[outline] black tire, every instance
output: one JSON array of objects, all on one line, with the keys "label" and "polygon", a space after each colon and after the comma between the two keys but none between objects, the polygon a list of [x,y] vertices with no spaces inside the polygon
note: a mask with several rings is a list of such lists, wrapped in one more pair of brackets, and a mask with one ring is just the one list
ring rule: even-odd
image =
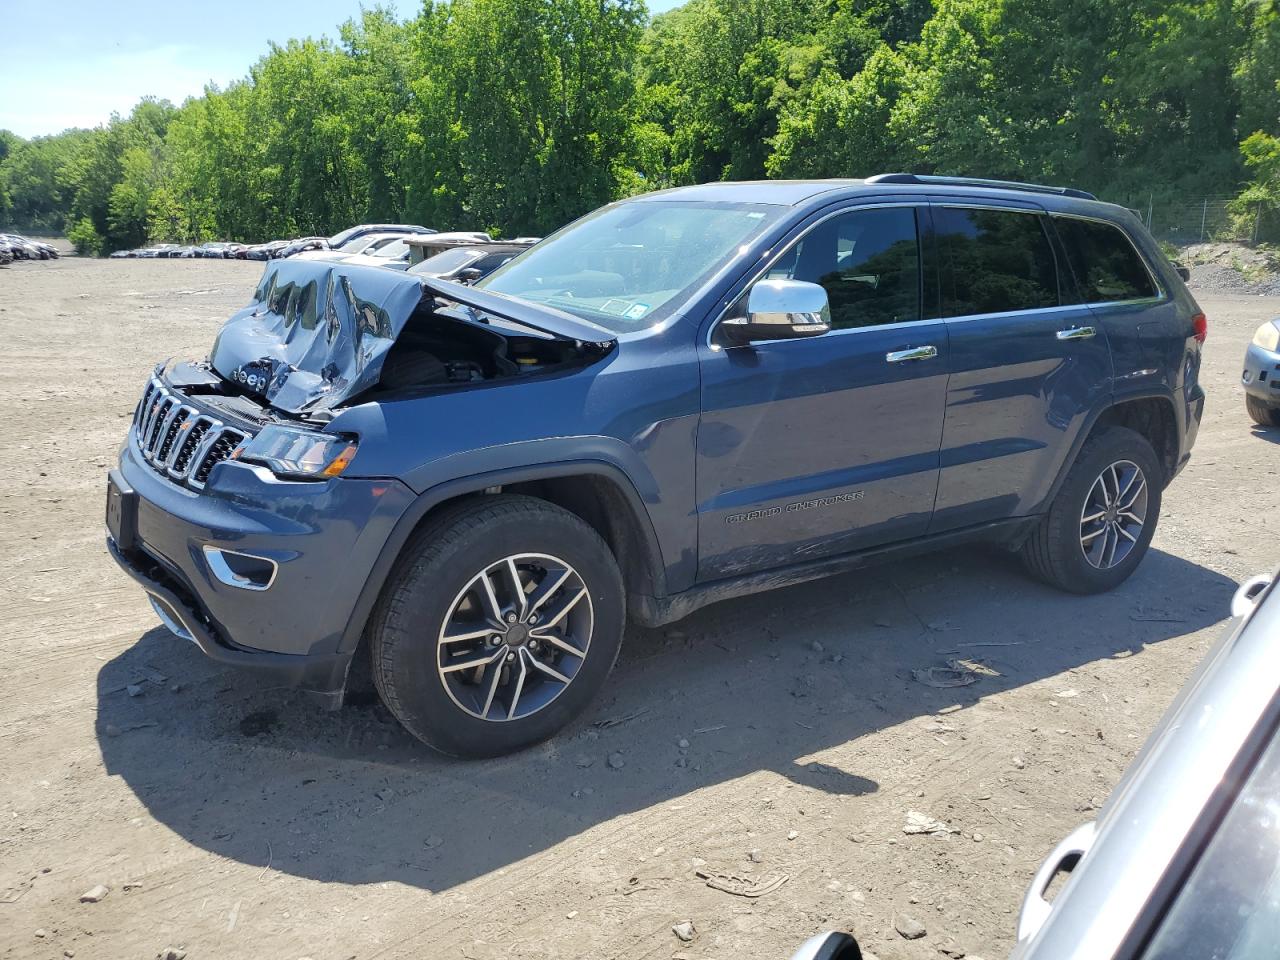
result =
[{"label": "black tire", "polygon": [[1245,399],[1247,412],[1256,424],[1266,427],[1272,426],[1280,427],[1280,407],[1271,405],[1247,393]]},{"label": "black tire", "polygon": [[[410,733],[434,749],[451,756],[473,758],[497,756],[525,748],[553,736],[585,708],[602,687],[619,654],[625,620],[625,592],[617,562],[602,538],[578,517],[545,501],[526,496],[498,495],[471,499],[449,508],[417,534],[406,548],[372,618],[369,636],[374,681],[385,704]],[[544,706],[516,719],[486,719],[463,708],[448,687],[443,672],[440,638],[448,617],[477,575],[508,557],[526,554],[548,554],[571,566],[590,599],[589,641],[572,677]],[[484,656],[482,640],[469,654]],[[530,670],[529,675],[546,684],[545,677]],[[543,644],[544,659],[551,649]],[[469,671],[449,677],[466,677]]]},{"label": "black tire", "polygon": [[[1050,585],[1071,593],[1088,594],[1111,590],[1129,577],[1145,555],[1156,528],[1164,483],[1164,471],[1149,441],[1139,433],[1124,427],[1107,427],[1086,441],[1046,515],[1022,547],[1022,559],[1032,574]],[[1116,565],[1100,568],[1091,563],[1082,544],[1082,516],[1087,499],[1104,470],[1119,462],[1135,464],[1144,475],[1146,495],[1143,525],[1127,553]]]}]

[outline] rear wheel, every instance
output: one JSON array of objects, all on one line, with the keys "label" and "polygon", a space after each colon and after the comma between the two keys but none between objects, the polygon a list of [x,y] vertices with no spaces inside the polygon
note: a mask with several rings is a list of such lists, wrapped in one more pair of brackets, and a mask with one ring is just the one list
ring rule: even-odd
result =
[{"label": "rear wheel", "polygon": [[1023,547],[1023,558],[1030,571],[1046,582],[1066,591],[1085,594],[1111,589],[1129,577],[1147,551],[1156,526],[1160,508],[1163,471],[1148,440],[1133,430],[1112,426],[1088,440],[1070,470],[1049,511]]},{"label": "rear wheel", "polygon": [[493,756],[517,750],[550,737],[581,711],[601,688],[620,650],[625,608],[621,576],[612,553],[596,532],[578,517],[551,504],[530,497],[490,496],[452,508],[414,538],[371,624],[370,643],[375,684],[388,708],[417,738],[446,754],[467,757]]},{"label": "rear wheel", "polygon": [[1280,426],[1280,406],[1271,405],[1266,402],[1246,393],[1245,398],[1247,412],[1256,424],[1263,426]]}]

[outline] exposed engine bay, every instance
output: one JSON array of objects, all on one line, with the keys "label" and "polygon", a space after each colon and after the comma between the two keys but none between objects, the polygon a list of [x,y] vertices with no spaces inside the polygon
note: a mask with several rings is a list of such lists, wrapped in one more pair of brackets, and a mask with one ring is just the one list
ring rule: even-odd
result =
[{"label": "exposed engine bay", "polygon": [[380,268],[313,261],[281,260],[268,265],[251,303],[228,320],[216,339],[204,375],[217,374],[226,390],[291,416],[315,420],[329,420],[340,407],[382,395],[527,377],[594,362],[611,352],[616,338],[609,331],[556,309],[433,278],[422,278]]},{"label": "exposed engine bay", "polygon": [[599,351],[587,351],[572,341],[497,330],[464,318],[464,311],[446,307],[438,310],[420,309],[410,319],[385,357],[376,390],[397,391],[451,384],[466,384],[547,372],[553,369],[578,365],[599,355]]}]

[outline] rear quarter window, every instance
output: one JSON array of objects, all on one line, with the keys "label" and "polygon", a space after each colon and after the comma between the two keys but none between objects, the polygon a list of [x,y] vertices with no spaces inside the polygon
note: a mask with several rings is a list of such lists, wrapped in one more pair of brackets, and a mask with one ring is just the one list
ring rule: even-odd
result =
[{"label": "rear quarter window", "polygon": [[1158,296],[1158,291],[1145,264],[1128,237],[1117,227],[1109,223],[1066,216],[1055,216],[1054,221],[1079,287],[1082,300],[1088,304],[1152,298]]}]

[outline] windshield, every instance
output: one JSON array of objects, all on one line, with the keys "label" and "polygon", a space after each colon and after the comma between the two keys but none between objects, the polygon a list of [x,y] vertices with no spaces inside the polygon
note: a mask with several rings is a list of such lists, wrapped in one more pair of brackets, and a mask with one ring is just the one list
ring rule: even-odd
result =
[{"label": "windshield", "polygon": [[370,254],[373,256],[391,259],[395,259],[407,254],[409,247],[405,240],[401,239],[394,239],[381,246]]},{"label": "windshield", "polygon": [[641,201],[605,207],[559,231],[480,281],[477,287],[558,308],[619,333],[647,328],[669,316],[684,301],[682,296],[724,264],[787,209],[765,204],[670,201]]},{"label": "windshield", "polygon": [[481,256],[479,252],[462,247],[448,250],[428,258],[410,268],[410,272],[434,276],[442,276],[466,265]]},{"label": "windshield", "polygon": [[335,249],[340,251],[353,253],[358,252],[371,243],[375,241],[375,237],[368,235],[363,235],[344,242],[334,248],[331,242],[331,249]]}]

